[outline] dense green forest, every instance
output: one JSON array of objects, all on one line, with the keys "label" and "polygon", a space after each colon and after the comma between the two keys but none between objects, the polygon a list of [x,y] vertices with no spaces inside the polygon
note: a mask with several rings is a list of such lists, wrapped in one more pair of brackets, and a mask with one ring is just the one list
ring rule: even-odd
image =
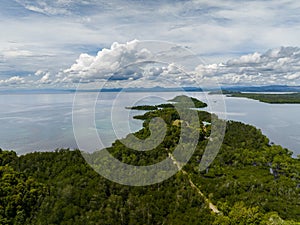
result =
[{"label": "dense green forest", "polygon": [[[155,149],[148,151],[138,151],[130,149],[123,144],[122,140],[116,140],[107,150],[116,158],[123,162],[134,165],[149,165],[160,161],[171,155],[180,139],[180,133],[182,126],[188,126],[191,132],[199,132],[199,139],[194,154],[187,164],[176,174],[163,182],[147,186],[136,187],[117,184],[100,176],[91,166],[97,170],[97,160],[101,150],[89,155],[93,160],[93,165],[88,165],[80,151],[76,150],[63,149],[52,152],[34,152],[29,154],[18,156],[12,151],[0,151],[0,224],[64,225],[101,224],[213,224],[300,224],[300,158],[293,158],[290,151],[277,145],[270,144],[268,138],[255,127],[238,122],[230,121],[226,122],[226,133],[219,153],[211,165],[204,171],[199,171],[199,164],[209,139],[211,128],[209,123],[201,123],[197,126],[192,123],[187,124],[182,121],[174,107],[170,106],[149,111],[135,118],[144,120],[143,128],[133,135],[145,140],[150,134],[149,124],[152,118],[161,117],[167,125],[167,132],[162,142]],[[200,121],[211,122],[212,115],[204,111],[197,111]]]},{"label": "dense green forest", "polygon": [[274,104],[299,104],[300,102],[300,93],[296,93],[280,94],[275,94],[255,93],[245,93],[237,92],[223,91],[223,94],[225,94],[230,97],[243,97],[261,101],[262,102]]},{"label": "dense green forest", "polygon": [[207,107],[207,104],[197,99],[192,97],[188,97],[184,95],[180,95],[168,101],[174,103],[165,103],[157,105],[141,105],[129,107],[125,107],[128,109],[139,110],[147,110],[145,111],[152,110],[156,110],[164,108],[174,108],[175,106],[180,104],[180,105],[184,104],[187,100],[187,99],[191,100],[191,102],[194,106],[194,108],[203,108]]},{"label": "dense green forest", "polygon": [[195,108],[202,108],[207,107],[207,104],[195,98],[186,96],[184,95],[180,95],[168,101],[170,102],[174,102],[178,104],[179,102],[179,104],[183,104],[187,102],[188,101],[192,101],[192,104],[193,102]]}]

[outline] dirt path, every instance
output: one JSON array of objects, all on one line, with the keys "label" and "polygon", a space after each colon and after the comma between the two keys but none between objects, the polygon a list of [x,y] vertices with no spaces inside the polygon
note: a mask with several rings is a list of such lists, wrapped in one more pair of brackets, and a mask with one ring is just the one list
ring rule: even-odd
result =
[{"label": "dirt path", "polygon": [[183,168],[182,167],[179,162],[177,162],[173,155],[170,153],[169,152],[169,156],[173,162],[183,174],[187,176],[190,184],[192,188],[196,190],[199,195],[204,198],[205,201],[208,205],[211,210],[216,214],[220,214],[221,213],[215,205],[206,197],[203,193],[193,182],[186,171],[181,169]]}]

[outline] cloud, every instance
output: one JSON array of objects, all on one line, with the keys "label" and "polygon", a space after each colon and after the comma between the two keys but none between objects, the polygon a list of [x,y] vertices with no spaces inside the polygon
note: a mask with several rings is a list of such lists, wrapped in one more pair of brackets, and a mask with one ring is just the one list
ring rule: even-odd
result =
[{"label": "cloud", "polygon": [[300,48],[296,47],[282,47],[269,50],[262,54],[257,52],[245,55],[238,58],[229,60],[225,63],[208,65],[200,65],[195,69],[199,78],[208,79],[208,78],[218,80],[222,83],[227,84],[295,84],[299,85],[300,83],[299,76],[300,78]]},{"label": "cloud", "polygon": [[[109,47],[113,41],[120,43],[135,39],[144,40],[170,41],[189,48],[209,64],[214,64],[218,65],[222,62],[226,62],[226,68],[235,63],[254,64],[261,58],[258,53],[281,46],[300,46],[300,19],[299,14],[300,2],[283,0],[273,1],[253,0],[239,1],[234,0],[196,1],[164,0],[158,1],[114,0],[108,1],[104,0],[15,0],[11,1],[0,2],[0,23],[1,29],[0,44],[0,79],[20,74],[15,72],[34,74],[39,68],[52,74],[58,73],[60,68],[67,68],[84,52],[89,56],[95,57],[94,54],[100,49]],[[235,82],[255,80],[257,76],[250,73],[250,69],[241,68],[240,78],[234,77]],[[288,73],[283,75],[282,81],[296,81],[296,75]],[[142,71],[135,70],[136,74],[132,79],[137,80],[144,76]],[[127,77],[116,73],[112,79],[125,81]],[[70,72],[66,82],[77,79],[75,73],[73,79]],[[230,82],[235,71],[231,74],[227,71],[226,76]],[[276,65],[290,63],[281,58]],[[86,74],[86,80],[93,81],[95,77]],[[276,75],[272,75],[270,81],[277,82]],[[60,80],[59,76],[55,78],[50,75],[51,81]],[[232,58],[239,62],[227,61]],[[131,68],[125,73],[132,74]],[[213,67],[204,69],[214,71]],[[214,77],[211,72],[205,74]],[[221,74],[224,69],[218,68]],[[266,70],[271,66],[266,64]],[[238,58],[243,54],[245,58]],[[252,52],[258,52],[254,56]]]},{"label": "cloud", "polygon": [[146,49],[139,49],[138,42],[136,39],[125,44],[120,44],[116,42],[111,45],[111,48],[107,49],[105,48],[98,52],[96,56],[92,56],[85,53],[80,55],[76,62],[70,68],[63,70],[63,75],[61,72],[57,77],[59,78],[63,76],[62,82],[77,82],[80,80],[83,82],[88,82],[96,80],[120,80],[137,79],[142,76],[141,71],[138,67],[138,63],[149,60],[151,57],[151,52]]},{"label": "cloud", "polygon": [[[47,45],[45,49],[58,48],[59,53],[65,51],[72,51],[77,54],[73,49],[64,49],[71,44],[84,45],[96,45],[109,46],[112,41],[124,42],[136,38],[140,40],[165,40],[189,46],[196,52],[208,58],[219,55],[228,59],[234,54],[238,54],[271,48],[283,45],[300,45],[298,37],[300,33],[299,28],[300,20],[298,15],[300,2],[280,0],[275,2],[263,1],[238,1],[234,0],[222,1],[136,1],[127,0],[123,1],[114,0],[110,1],[90,0],[80,1],[70,0],[66,1],[58,0],[17,0],[23,7],[31,9],[24,20],[19,18],[11,19],[3,18],[1,26],[3,31],[9,39],[20,39],[24,42],[34,43],[38,45]],[[2,11],[7,11],[9,3],[2,7]],[[66,54],[59,57],[66,59]],[[38,16],[35,12],[39,12]]]},{"label": "cloud", "polygon": [[30,51],[29,50],[15,49],[8,49],[3,51],[2,52],[2,56],[5,58],[9,58],[26,57],[35,55]]},{"label": "cloud", "polygon": [[84,53],[81,54],[74,64],[67,69],[63,70],[56,75],[55,84],[79,83],[86,83],[106,82],[106,86],[123,86],[130,85],[135,87],[172,86],[178,86],[195,85],[195,79],[187,72],[190,69],[194,70],[196,64],[192,66],[185,63],[188,57],[199,60],[191,52],[181,47],[165,42],[145,42],[134,40],[123,44],[117,42],[113,43],[110,48],[105,48],[101,50],[94,56]]},{"label": "cloud", "polygon": [[[260,84],[268,84],[278,82],[285,80],[290,82],[295,80],[297,76],[294,71],[299,68],[290,67],[300,60],[296,55],[299,49],[290,47],[270,50],[263,54],[256,52],[252,54],[244,55],[238,58],[229,60],[225,63],[215,64],[201,64],[193,71],[186,72],[182,70],[181,62],[185,57],[184,51],[180,48],[172,48],[168,51],[153,52],[145,43],[135,40],[123,44],[115,43],[108,49],[103,49],[94,56],[85,53],[80,55],[76,62],[71,67],[60,72],[56,77],[56,83],[93,83],[97,81],[107,82],[108,85],[130,85],[143,87],[158,86],[197,86],[197,82],[202,85],[219,83],[228,84],[251,84],[254,82]],[[156,60],[156,54],[160,55],[160,58],[167,58],[175,62],[166,64]]]},{"label": "cloud", "polygon": [[39,71],[36,71],[35,76],[40,76],[38,77],[42,76],[42,77],[34,83],[38,84],[50,84],[52,83],[51,74],[50,72],[41,70],[37,70]]},{"label": "cloud", "polygon": [[0,85],[3,86],[11,86],[23,84],[25,83],[25,79],[18,76],[14,76],[7,79],[3,80],[0,80]]},{"label": "cloud", "polygon": [[91,88],[97,88],[97,85],[105,83],[107,87],[122,87],[127,86],[142,87],[165,86],[169,87],[180,86],[194,86],[198,84],[206,85],[220,83],[220,84],[229,85],[237,84],[242,85],[253,85],[281,84],[300,85],[300,47],[282,47],[268,50],[263,53],[257,52],[243,55],[237,58],[230,59],[223,63],[204,64],[202,63],[190,70],[186,70],[182,65],[185,59],[190,57],[185,50],[181,47],[168,46],[168,44],[164,44],[156,46],[151,42],[143,42],[136,40],[125,43],[113,43],[110,48],[103,48],[94,55],[84,53],[80,54],[73,64],[65,69],[61,69],[60,72],[54,73],[46,69],[39,69],[32,73],[35,76],[14,76],[0,81],[0,86],[19,85],[28,85],[66,87],[72,87],[80,82],[85,84]]},{"label": "cloud", "polygon": [[[224,63],[204,64],[200,64],[189,71],[184,69],[181,63],[188,57],[183,49],[179,47],[166,48],[164,44],[157,49],[149,47],[154,47],[153,43],[143,42],[137,40],[133,40],[123,44],[116,42],[112,44],[110,48],[105,48],[99,51],[96,55],[92,55],[85,53],[80,54],[73,64],[66,69],[62,69],[57,73],[53,73],[47,70],[40,69],[35,72],[33,76],[22,77],[16,76],[6,79],[0,80],[0,86],[19,85],[47,85],[59,87],[74,87],[78,82],[83,83],[90,88],[96,88],[105,83],[107,87],[143,87],[164,86],[168,87],[183,86],[193,86],[219,83],[225,85],[231,85],[235,84],[244,85],[251,85],[255,84],[259,85],[278,84],[300,85],[300,48],[296,47],[282,47],[268,50],[263,53],[256,52],[228,60]],[[165,63],[163,59],[169,59]]]},{"label": "cloud", "polygon": [[[94,11],[95,9],[100,11],[101,8],[109,8],[110,4],[105,1],[97,0],[99,1],[91,0],[78,1],[76,0],[14,0],[21,5],[26,9],[33,12],[43,14],[49,16],[71,16],[74,14],[88,14]],[[81,7],[85,12],[80,11]]]},{"label": "cloud", "polygon": [[71,2],[72,1],[64,1],[60,0],[46,1],[40,0],[36,1],[20,0],[16,0],[16,2],[17,2],[23,6],[25,8],[31,11],[48,15],[65,15],[69,14],[68,10],[64,8],[67,7],[68,7]]},{"label": "cloud", "polygon": [[33,74],[36,76],[40,76],[44,74],[45,72],[42,70],[38,70]]}]

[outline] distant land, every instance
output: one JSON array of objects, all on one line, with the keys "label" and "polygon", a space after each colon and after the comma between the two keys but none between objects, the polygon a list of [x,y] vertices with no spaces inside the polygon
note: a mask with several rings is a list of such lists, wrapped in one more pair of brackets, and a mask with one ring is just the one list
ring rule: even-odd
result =
[{"label": "distant land", "polygon": [[296,86],[280,85],[268,85],[266,86],[222,86],[221,89],[226,91],[245,92],[300,92],[300,86]]},{"label": "distant land", "polygon": [[[4,89],[0,90],[0,94],[59,94],[63,93],[86,92],[143,92],[183,92],[181,91],[190,92],[216,91],[220,89],[216,87],[183,87],[167,88],[156,86],[158,87],[146,88],[141,87],[133,88],[113,88],[91,89],[62,89],[56,88],[50,89],[52,88],[42,89]],[[276,85],[267,85],[265,86],[221,86],[221,91],[245,92],[300,92],[300,86]]]},{"label": "distant land", "polygon": [[[261,102],[273,104],[300,104],[300,94],[299,92],[295,93],[275,93],[277,94],[271,93],[273,94],[267,93],[246,93],[238,92],[226,91],[222,91],[222,93],[229,97],[240,97],[247,98],[251,99],[258,100]],[[212,92],[211,92],[212,94],[214,93]]]},{"label": "distant land", "polygon": [[[56,88],[50,89],[51,88],[43,89],[4,89],[0,90],[0,94],[51,94],[64,93],[85,92],[122,92],[120,91],[127,92],[180,92],[184,91],[189,92],[200,92],[204,91],[203,89],[196,87],[182,87],[170,88],[158,87],[146,88],[141,87],[137,88],[113,88],[91,89],[60,89]],[[213,88],[209,88],[211,89],[206,89],[209,90],[213,90]]]}]

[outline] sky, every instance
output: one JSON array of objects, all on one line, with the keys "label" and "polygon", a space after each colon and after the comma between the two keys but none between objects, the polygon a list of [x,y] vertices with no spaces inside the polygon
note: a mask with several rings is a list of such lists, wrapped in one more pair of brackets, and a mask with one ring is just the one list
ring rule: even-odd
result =
[{"label": "sky", "polygon": [[300,1],[279,0],[275,1],[264,0],[260,1],[251,0],[241,1],[236,0],[192,1],[168,0],[112,0],[108,1],[96,0],[12,0],[10,1],[0,1],[0,89],[23,88],[75,88],[80,83],[83,88],[116,87],[187,86],[212,84],[229,85],[264,85],[277,84],[300,85],[300,14]]}]

